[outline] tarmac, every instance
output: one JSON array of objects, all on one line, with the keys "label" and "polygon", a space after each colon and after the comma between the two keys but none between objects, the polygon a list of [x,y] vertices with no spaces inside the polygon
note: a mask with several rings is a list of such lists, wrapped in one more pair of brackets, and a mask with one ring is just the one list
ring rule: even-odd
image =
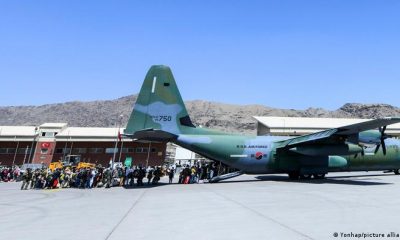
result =
[{"label": "tarmac", "polygon": [[[175,184],[166,184],[167,179],[163,177],[161,185],[126,189],[119,187],[108,189],[85,189],[28,190],[24,191],[19,190],[21,183],[0,183],[0,239],[27,239],[31,240],[62,239],[158,239],[176,239],[180,240],[207,239],[327,239],[400,239],[396,234],[400,234],[400,177],[391,173],[373,172],[367,173],[339,173],[329,174],[326,180],[289,181],[286,175],[269,175],[253,176],[245,175],[218,183],[212,184],[207,183],[187,185]],[[371,234],[383,234],[386,236],[376,238]],[[368,238],[356,236],[365,233]],[[388,234],[395,237],[388,238]]]}]

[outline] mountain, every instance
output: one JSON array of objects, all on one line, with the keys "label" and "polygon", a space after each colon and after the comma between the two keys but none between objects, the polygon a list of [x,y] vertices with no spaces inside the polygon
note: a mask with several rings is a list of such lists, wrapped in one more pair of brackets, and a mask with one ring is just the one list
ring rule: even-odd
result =
[{"label": "mountain", "polygon": [[[188,111],[194,124],[222,130],[229,132],[240,132],[248,134],[256,134],[256,122],[251,116],[275,116],[298,117],[323,117],[350,118],[375,118],[389,116],[400,116],[400,108],[385,104],[367,104],[349,103],[334,111],[330,111],[320,108],[309,108],[305,110],[284,109],[280,109],[259,105],[237,105],[205,101],[202,100],[186,101]],[[119,115],[123,114],[122,123],[125,127],[137,97],[137,95],[131,95],[114,100],[83,102],[78,101],[55,104],[49,104],[38,106],[20,106],[0,107],[0,125],[16,126],[21,125],[39,125],[46,122],[67,122],[69,126],[82,127],[110,127],[116,125],[116,120]]]}]

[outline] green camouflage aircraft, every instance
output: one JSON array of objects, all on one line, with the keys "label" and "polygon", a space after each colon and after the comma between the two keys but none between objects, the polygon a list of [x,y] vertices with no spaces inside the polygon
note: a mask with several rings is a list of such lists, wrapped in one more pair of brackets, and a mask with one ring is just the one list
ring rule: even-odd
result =
[{"label": "green camouflage aircraft", "polygon": [[400,163],[400,141],[392,138],[384,132],[387,125],[400,122],[400,118],[383,118],[327,130],[298,137],[262,136],[245,136],[241,134],[229,133],[194,126],[189,116],[171,71],[167,66],[158,65],[151,67],[146,76],[132,113],[124,133],[125,136],[138,140],[157,141],[169,141],[199,154],[210,159],[220,161],[225,164],[239,170],[239,172],[221,176],[211,179],[215,182],[242,174],[258,174],[287,173],[291,179],[308,178],[322,179],[329,172],[354,171],[374,171],[378,170],[393,171],[399,175]]}]

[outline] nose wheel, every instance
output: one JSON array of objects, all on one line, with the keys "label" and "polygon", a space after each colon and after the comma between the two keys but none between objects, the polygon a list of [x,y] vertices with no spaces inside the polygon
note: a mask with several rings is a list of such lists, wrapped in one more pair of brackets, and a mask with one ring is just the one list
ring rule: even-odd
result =
[{"label": "nose wheel", "polygon": [[394,170],[395,175],[400,175],[400,169],[395,169],[397,170]]}]

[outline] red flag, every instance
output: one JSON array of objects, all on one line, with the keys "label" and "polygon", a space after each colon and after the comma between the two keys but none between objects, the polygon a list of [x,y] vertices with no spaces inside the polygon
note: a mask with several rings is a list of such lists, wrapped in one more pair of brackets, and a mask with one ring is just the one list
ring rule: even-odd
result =
[{"label": "red flag", "polygon": [[122,136],[120,132],[120,130],[118,130],[118,140],[121,141],[122,140]]}]

